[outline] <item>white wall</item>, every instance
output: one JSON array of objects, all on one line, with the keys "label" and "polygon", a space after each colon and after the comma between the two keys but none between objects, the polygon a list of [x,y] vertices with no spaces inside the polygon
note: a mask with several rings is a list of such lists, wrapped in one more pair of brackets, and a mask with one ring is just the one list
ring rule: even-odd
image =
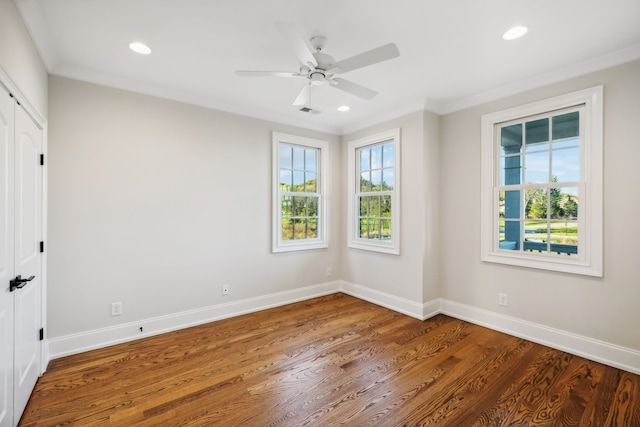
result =
[{"label": "white wall", "polygon": [[423,171],[424,187],[422,191],[424,200],[425,210],[423,236],[424,251],[422,268],[423,272],[422,303],[426,303],[441,297],[443,293],[441,275],[441,235],[440,230],[441,212],[440,199],[441,195],[440,164],[440,116],[424,110],[423,115],[423,141],[424,145],[423,154]]},{"label": "white wall", "polygon": [[4,72],[23,95],[23,102],[27,101],[34,110],[41,116],[46,119],[47,115],[47,72],[12,0],[0,0],[0,73]]},{"label": "white wall", "polygon": [[[637,219],[640,203],[636,188],[640,182],[640,142],[640,61],[631,63],[444,116],[441,120],[441,168],[442,280],[444,297],[448,300],[491,311],[632,349],[640,350],[640,335],[636,332],[640,321],[640,280],[638,238],[640,234],[640,223]],[[604,86],[604,278],[595,278],[480,262],[480,118],[484,114],[601,84]],[[509,307],[501,307],[497,304],[499,291],[509,294]]]},{"label": "white wall", "polygon": [[[340,277],[339,239],[342,194],[339,138],[162,99],[53,76],[49,80],[50,141],[49,174],[49,337],[54,338],[190,310],[247,299],[326,282],[326,267],[333,267],[334,277]],[[285,132],[329,141],[330,217],[335,218],[329,231],[330,249],[271,254],[271,131]],[[124,314],[118,317],[110,317],[110,302],[122,301]],[[231,284],[231,295],[222,297],[221,284]]]},{"label": "white wall", "polygon": [[[347,169],[346,161],[349,141],[357,139],[395,128],[401,128],[401,209],[400,256],[391,255],[356,249],[345,249],[342,279],[350,283],[366,287],[378,292],[421,304],[425,301],[425,293],[430,299],[438,296],[437,272],[437,267],[430,264],[435,259],[432,229],[436,208],[427,190],[431,188],[427,181],[430,176],[429,165],[437,162],[437,157],[432,154],[437,151],[437,116],[423,111],[418,111],[342,137],[343,143],[343,171]],[[347,203],[346,193],[343,202]]]}]

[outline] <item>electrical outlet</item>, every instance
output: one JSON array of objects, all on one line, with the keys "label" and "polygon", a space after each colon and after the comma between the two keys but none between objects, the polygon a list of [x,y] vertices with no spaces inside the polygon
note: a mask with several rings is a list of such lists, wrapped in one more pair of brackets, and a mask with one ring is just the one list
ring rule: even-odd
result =
[{"label": "electrical outlet", "polygon": [[326,270],[326,276],[328,277],[332,276],[332,267],[327,267]]},{"label": "electrical outlet", "polygon": [[230,292],[230,285],[228,284],[223,284],[222,287],[222,295],[228,295]]},{"label": "electrical outlet", "polygon": [[505,293],[499,293],[498,303],[502,306],[508,306],[508,295]]},{"label": "electrical outlet", "polygon": [[111,303],[111,316],[117,316],[122,315],[122,302],[115,302]]}]

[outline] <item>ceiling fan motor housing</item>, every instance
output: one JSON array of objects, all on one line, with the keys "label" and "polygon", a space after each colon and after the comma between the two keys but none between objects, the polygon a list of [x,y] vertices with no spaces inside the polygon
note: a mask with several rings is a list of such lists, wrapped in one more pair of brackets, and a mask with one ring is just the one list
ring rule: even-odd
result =
[{"label": "ceiling fan motor housing", "polygon": [[327,71],[334,67],[335,61],[330,55],[319,52],[316,52],[312,54],[316,60],[317,64],[315,70]]}]

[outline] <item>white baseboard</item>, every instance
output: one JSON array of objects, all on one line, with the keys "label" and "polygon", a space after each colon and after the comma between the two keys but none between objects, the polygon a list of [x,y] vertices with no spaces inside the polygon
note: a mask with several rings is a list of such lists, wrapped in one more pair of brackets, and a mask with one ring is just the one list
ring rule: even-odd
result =
[{"label": "white baseboard", "polygon": [[340,281],[340,291],[344,293],[358,298],[390,309],[418,319],[423,320],[438,313],[439,303],[435,311],[431,314],[434,308],[432,303],[422,304],[400,297],[372,289],[367,287],[344,281]]},{"label": "white baseboard", "polygon": [[421,320],[429,318],[440,313],[462,320],[502,332],[569,353],[640,375],[640,351],[624,347],[516,318],[507,316],[494,312],[438,298],[422,304],[345,281],[340,281],[340,291],[353,296],[393,310]]},{"label": "white baseboard", "polygon": [[338,292],[340,287],[340,282],[335,281],[266,295],[167,315],[85,332],[49,339],[47,343],[49,360],[151,336],[186,328],[193,326],[292,303]]},{"label": "white baseboard", "polygon": [[[576,355],[640,375],[640,351],[620,346],[486,310],[438,298],[425,303],[420,303],[345,281],[336,281],[267,295],[173,314],[65,336],[48,340],[48,353],[52,359],[189,327],[334,293],[341,292],[390,309],[420,320],[424,320],[440,313]],[[138,329],[143,326],[143,333]]]},{"label": "white baseboard", "polygon": [[531,322],[447,300],[441,300],[440,312],[449,316],[534,342],[575,355],[634,373],[640,375],[640,351],[624,347]]}]

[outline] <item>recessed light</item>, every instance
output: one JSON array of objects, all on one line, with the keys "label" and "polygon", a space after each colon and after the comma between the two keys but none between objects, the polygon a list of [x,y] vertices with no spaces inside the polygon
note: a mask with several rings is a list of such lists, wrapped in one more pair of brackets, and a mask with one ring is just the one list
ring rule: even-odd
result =
[{"label": "recessed light", "polygon": [[146,55],[151,53],[151,49],[145,44],[140,42],[133,42],[129,44],[130,49],[135,52],[141,54]]},{"label": "recessed light", "polygon": [[343,106],[338,107],[338,111],[343,112],[349,111],[350,109],[350,107],[346,105],[341,105]]},{"label": "recessed light", "polygon": [[516,26],[511,28],[503,34],[503,39],[508,40],[513,40],[521,37],[527,33],[529,29],[525,26]]}]

